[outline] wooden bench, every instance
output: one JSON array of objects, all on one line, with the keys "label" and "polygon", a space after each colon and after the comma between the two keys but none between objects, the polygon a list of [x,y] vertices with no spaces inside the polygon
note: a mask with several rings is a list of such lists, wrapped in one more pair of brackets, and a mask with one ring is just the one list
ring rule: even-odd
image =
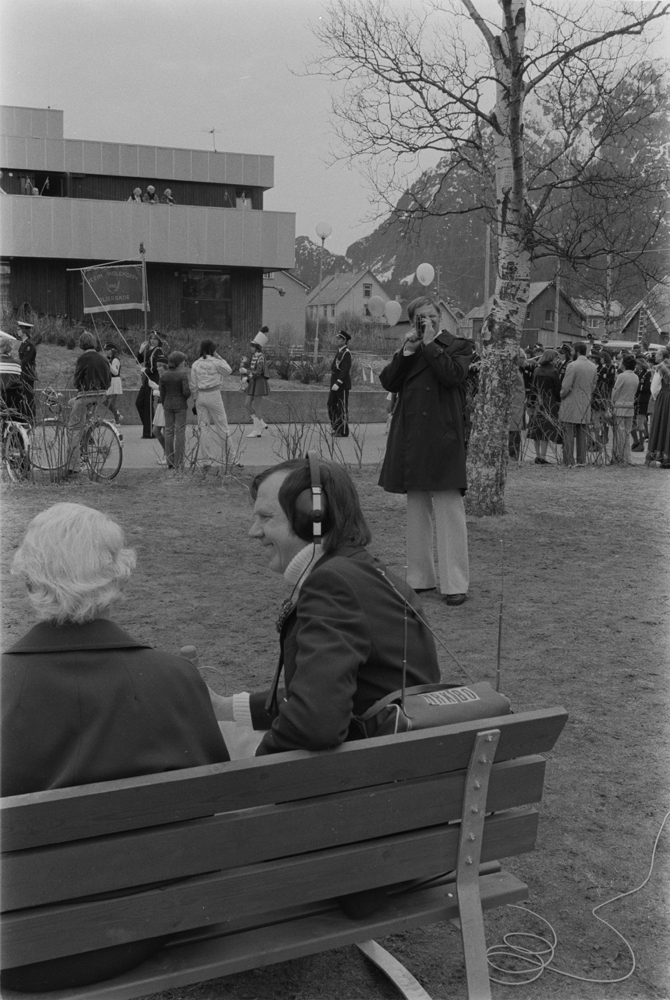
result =
[{"label": "wooden bench", "polygon": [[[165,934],[177,934],[173,942],[139,967],[115,979],[80,989],[38,994],[5,992],[3,996],[106,1000],[137,997],[355,943],[392,977],[406,997],[428,997],[420,985],[371,939],[437,921],[460,918],[470,998],[490,997],[482,910],[526,898],[525,885],[490,862],[534,849],[545,768],[544,754],[552,749],[568,717],[560,707],[352,743],[327,753],[298,752],[8,798],[2,801],[3,842],[2,951],[5,968]],[[361,921],[345,917],[332,898],[367,888],[432,877],[452,871],[449,882],[391,895],[381,909]],[[87,900],[80,897],[148,885],[146,889],[121,898]],[[158,888],[149,884],[180,879]]]}]

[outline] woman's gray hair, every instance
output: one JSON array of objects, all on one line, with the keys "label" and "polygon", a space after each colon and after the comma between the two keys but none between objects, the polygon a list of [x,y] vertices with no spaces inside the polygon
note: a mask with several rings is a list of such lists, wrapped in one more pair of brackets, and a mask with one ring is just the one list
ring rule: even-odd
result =
[{"label": "woman's gray hair", "polygon": [[39,513],[32,521],[12,563],[11,572],[26,583],[29,600],[40,620],[47,620],[59,625],[68,622],[79,624],[100,617],[120,596],[123,585],[135,568],[136,558],[134,550],[126,548],[123,531],[117,523],[100,511],[76,503],[59,503]]}]

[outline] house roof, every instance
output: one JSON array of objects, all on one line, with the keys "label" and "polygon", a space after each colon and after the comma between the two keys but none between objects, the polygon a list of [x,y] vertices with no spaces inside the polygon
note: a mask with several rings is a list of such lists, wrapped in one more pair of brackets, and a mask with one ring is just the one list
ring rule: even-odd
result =
[{"label": "house roof", "polygon": [[[541,293],[550,288],[554,289],[554,281],[545,281],[543,282],[531,282],[529,294],[528,305],[530,305]],[[493,297],[489,297],[488,301],[480,306],[475,307],[467,313],[464,319],[484,318],[489,312]],[[561,289],[561,298],[584,319],[586,316],[582,309],[576,304],[576,300],[572,299]]]},{"label": "house roof", "polygon": [[380,287],[382,291],[386,294],[377,278],[368,270],[348,274],[340,272],[327,276],[308,293],[307,304],[316,304],[325,305],[334,305],[356,285],[367,276],[371,277]]},{"label": "house roof", "polygon": [[[599,300],[576,297],[571,300],[583,314],[588,317],[605,317],[605,303]],[[619,318],[624,312],[624,308],[622,304],[616,300],[612,300],[609,305],[609,315],[613,318]]]},{"label": "house roof", "polygon": [[668,284],[670,277],[666,276],[664,280],[653,287],[646,296],[642,299],[625,314],[623,321],[623,329],[627,326],[639,311],[644,309],[649,319],[657,333],[670,330],[670,288]]}]

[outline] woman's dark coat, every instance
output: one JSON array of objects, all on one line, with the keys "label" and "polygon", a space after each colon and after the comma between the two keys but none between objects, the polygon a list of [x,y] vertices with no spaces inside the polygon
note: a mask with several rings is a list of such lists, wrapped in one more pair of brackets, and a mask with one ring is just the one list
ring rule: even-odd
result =
[{"label": "woman's dark coat", "polygon": [[466,490],[465,424],[464,410],[466,378],[474,347],[472,342],[442,331],[430,344],[421,346],[413,355],[404,356],[401,349],[379,376],[385,390],[398,394],[379,483],[388,492]]}]

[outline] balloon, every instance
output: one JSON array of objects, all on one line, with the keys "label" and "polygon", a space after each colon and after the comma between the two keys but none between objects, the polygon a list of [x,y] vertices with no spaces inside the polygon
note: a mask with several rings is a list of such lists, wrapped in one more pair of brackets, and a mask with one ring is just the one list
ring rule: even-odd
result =
[{"label": "balloon", "polygon": [[390,326],[396,325],[400,318],[402,312],[402,308],[399,302],[391,300],[384,305],[384,314]]},{"label": "balloon", "polygon": [[367,304],[369,312],[373,317],[381,317],[384,313],[384,301],[381,296],[373,296],[369,299]]},{"label": "balloon", "polygon": [[416,270],[416,278],[422,285],[427,286],[432,282],[435,276],[435,269],[428,263],[421,263]]}]

